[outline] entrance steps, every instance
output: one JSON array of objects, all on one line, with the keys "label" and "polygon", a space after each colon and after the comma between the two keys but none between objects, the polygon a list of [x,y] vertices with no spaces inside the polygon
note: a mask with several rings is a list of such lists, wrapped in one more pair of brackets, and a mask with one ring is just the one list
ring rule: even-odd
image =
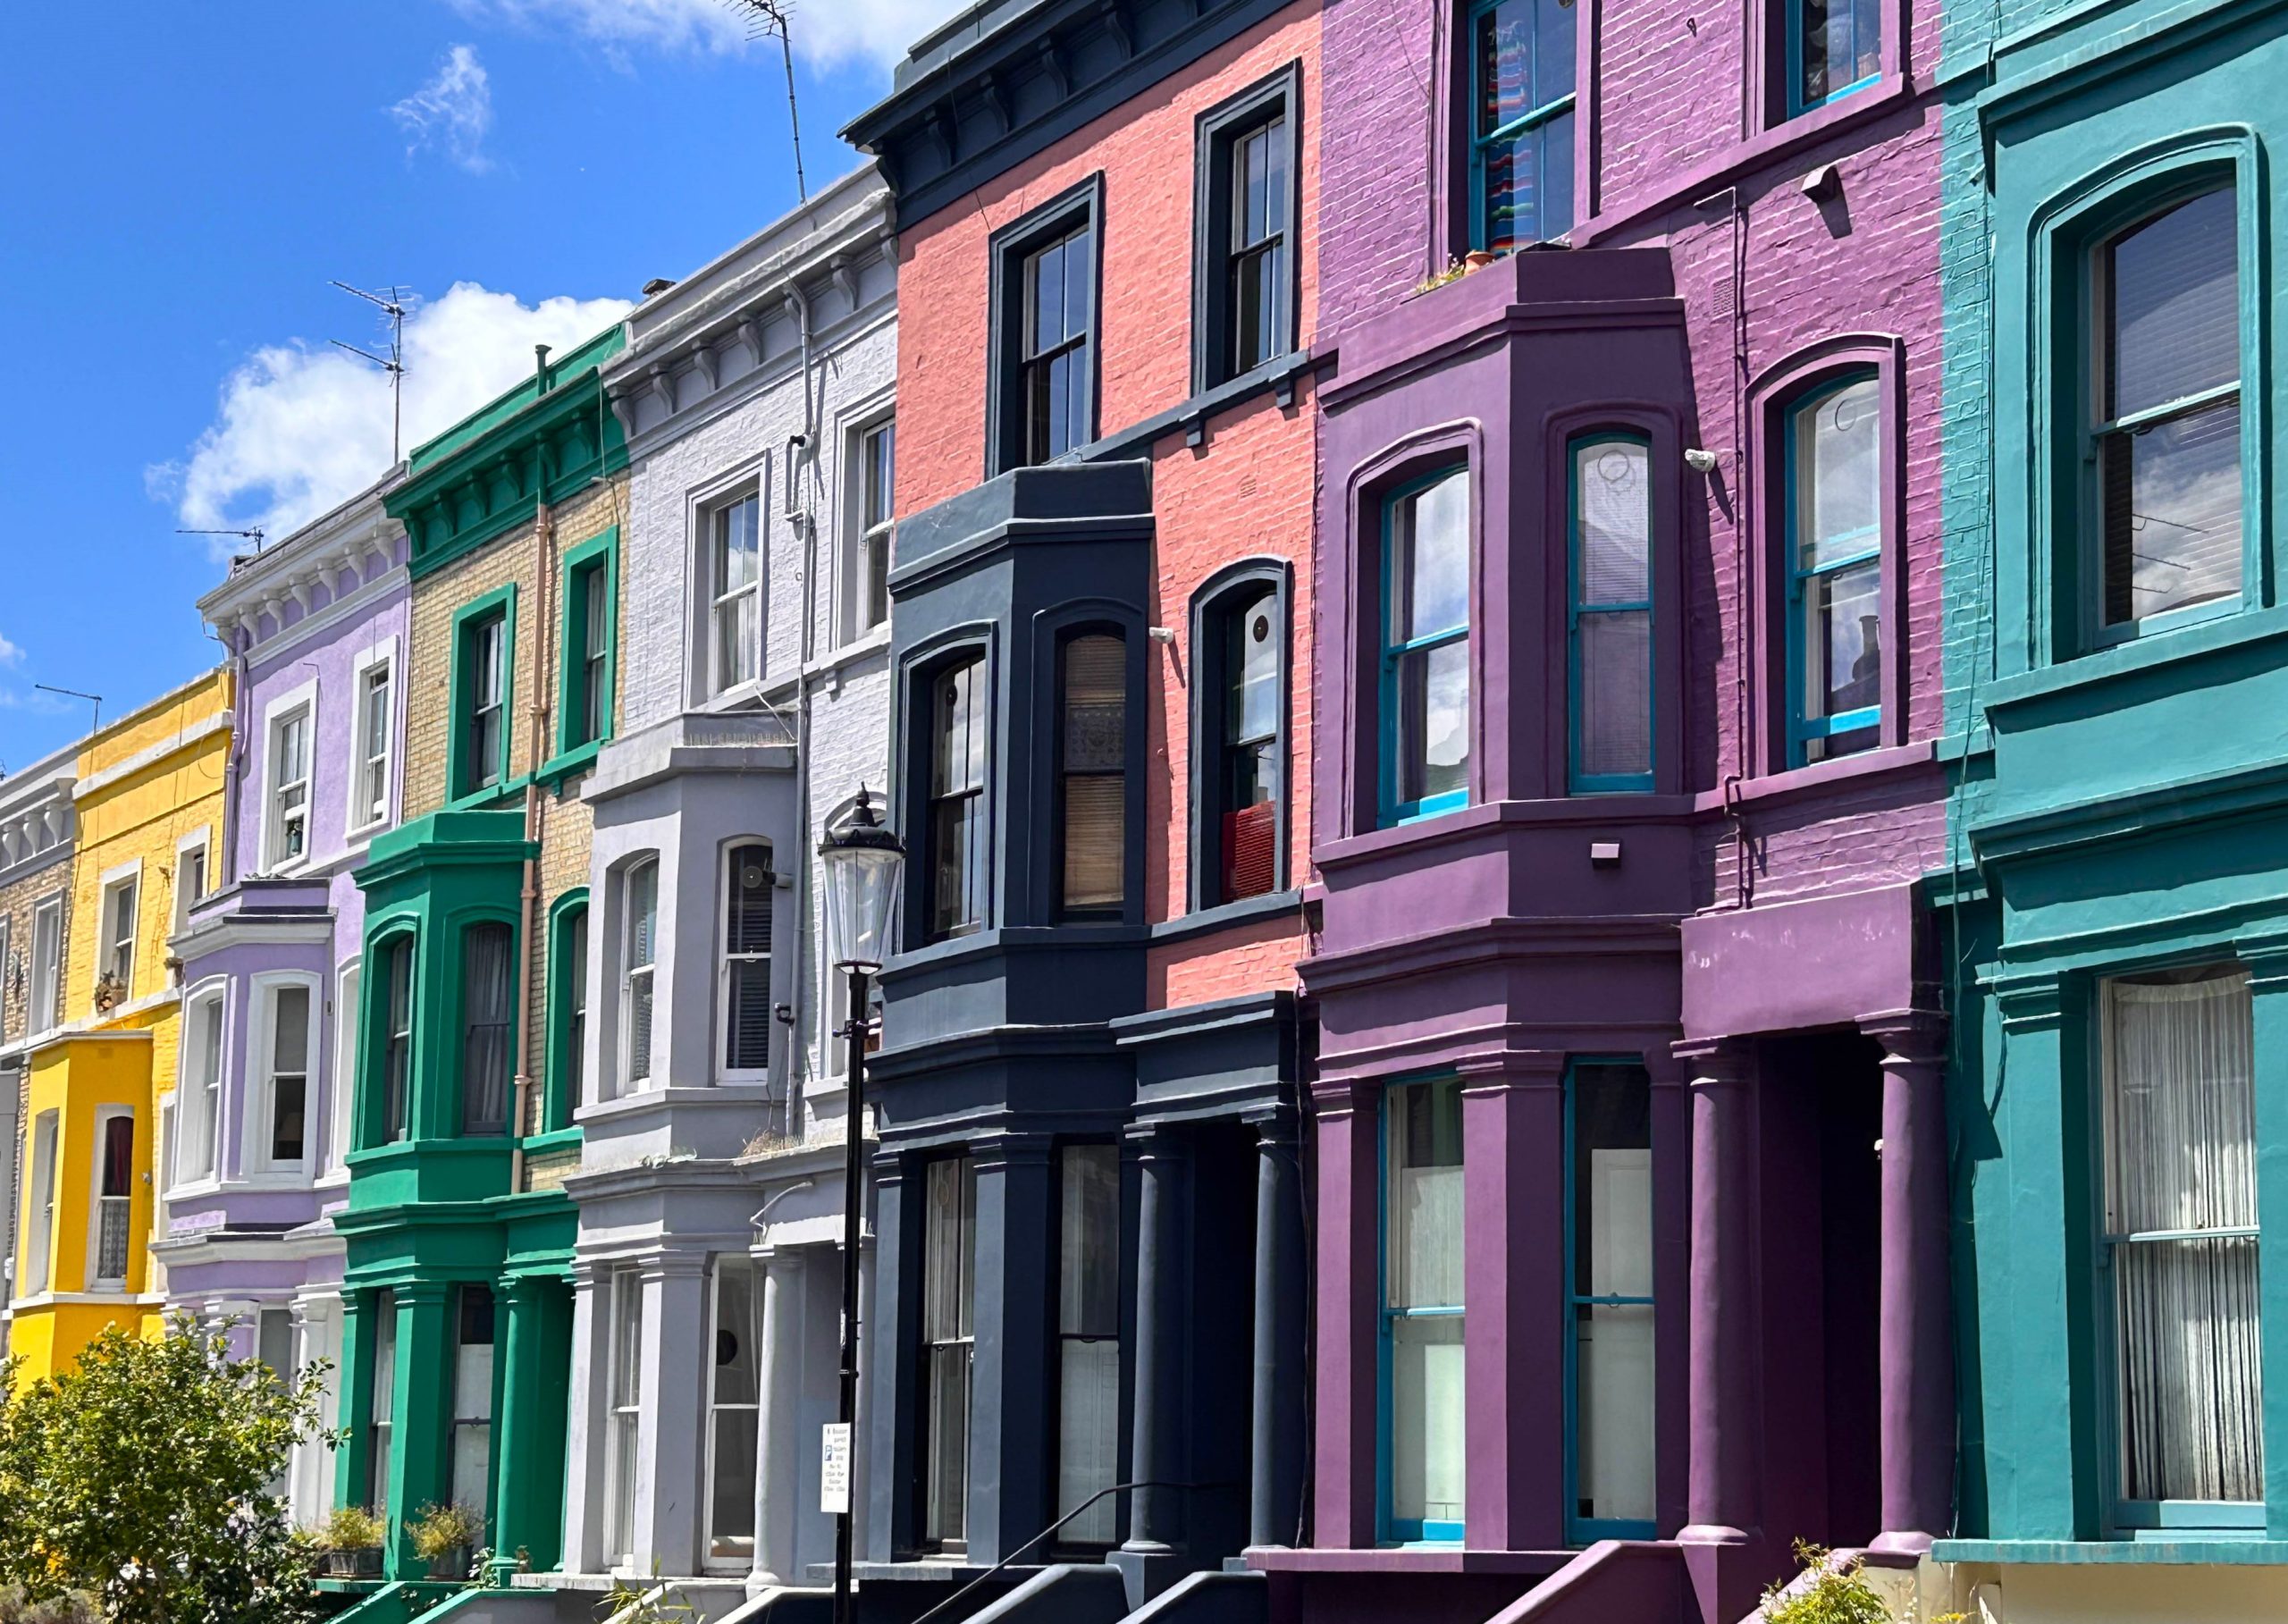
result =
[{"label": "entrance steps", "polygon": [[1607,1540],[1594,1544],[1493,1617],[1487,1624],[1703,1624],[1683,1552],[1672,1543]]}]

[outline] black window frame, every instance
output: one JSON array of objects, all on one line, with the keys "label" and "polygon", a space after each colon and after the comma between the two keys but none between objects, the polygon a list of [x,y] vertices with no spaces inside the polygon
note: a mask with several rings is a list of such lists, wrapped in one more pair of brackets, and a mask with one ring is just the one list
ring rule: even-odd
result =
[{"label": "black window frame", "polygon": [[1268,896],[1278,896],[1291,885],[1289,859],[1291,807],[1290,736],[1293,697],[1292,566],[1284,560],[1258,559],[1238,561],[1212,575],[1192,595],[1190,623],[1193,672],[1190,725],[1192,748],[1188,906],[1194,913],[1232,905],[1222,894],[1223,850],[1220,815],[1225,736],[1223,701],[1229,677],[1222,632],[1232,615],[1245,612],[1269,593],[1279,640],[1277,715],[1272,753],[1274,788],[1274,874]]},{"label": "black window frame", "polygon": [[[1196,117],[1191,377],[1195,395],[1292,354],[1299,345],[1300,253],[1301,63],[1290,63]],[[1232,248],[1232,157],[1239,143],[1275,120],[1283,121],[1286,164],[1283,267],[1277,279],[1283,307],[1278,313],[1279,332],[1268,356],[1241,367],[1234,352],[1236,323],[1231,276],[1237,257]]]},{"label": "black window frame", "polygon": [[1085,329],[1087,425],[1074,449],[1098,439],[1101,426],[1104,176],[1099,171],[994,233],[989,240],[988,358],[986,415],[986,478],[1035,463],[1028,454],[1023,347],[1026,257],[1082,228],[1091,234],[1090,305]]},{"label": "black window frame", "polygon": [[[964,644],[914,671],[913,698],[915,801],[920,883],[909,888],[917,906],[916,937],[925,944],[960,939],[992,927],[992,866],[995,860],[991,824],[995,737],[993,710],[994,669],[988,648],[980,644]],[[942,796],[937,792],[937,729],[934,702],[938,684],[965,669],[972,670],[972,710],[985,729],[984,770],[977,785],[960,793],[976,802],[984,828],[977,847],[981,853],[982,870],[967,886],[977,900],[976,916],[946,930],[939,927],[937,877],[936,812]]]}]

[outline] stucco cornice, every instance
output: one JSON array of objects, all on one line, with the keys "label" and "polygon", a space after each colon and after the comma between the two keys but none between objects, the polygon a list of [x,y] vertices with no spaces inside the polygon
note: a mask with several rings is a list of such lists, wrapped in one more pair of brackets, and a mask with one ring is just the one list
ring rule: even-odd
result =
[{"label": "stucco cornice", "polygon": [[1297,967],[1306,989],[1314,994],[1351,990],[1403,977],[1434,974],[1510,961],[1675,956],[1680,950],[1680,921],[1672,915],[1589,917],[1499,917],[1464,922],[1426,935],[1410,936],[1305,959]]},{"label": "stucco cornice", "polygon": [[232,717],[227,710],[213,711],[156,742],[78,781],[72,789],[75,802],[85,801],[218,733],[228,733],[232,726]]},{"label": "stucco cornice", "polygon": [[[222,632],[235,652],[248,652],[257,646],[280,653],[400,584],[403,527],[385,511],[384,499],[404,478],[401,464],[367,489],[265,551],[235,560],[226,580],[197,601],[203,618]],[[354,574],[359,584],[346,593],[339,589],[342,574]],[[313,609],[315,592],[322,586],[329,600],[324,609]],[[288,624],[285,610],[299,605],[301,617]],[[265,618],[273,628],[265,637],[259,629]]]}]

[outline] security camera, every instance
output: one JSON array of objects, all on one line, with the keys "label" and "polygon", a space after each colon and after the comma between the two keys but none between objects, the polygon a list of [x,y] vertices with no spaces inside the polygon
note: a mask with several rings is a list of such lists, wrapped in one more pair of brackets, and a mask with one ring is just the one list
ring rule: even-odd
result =
[{"label": "security camera", "polygon": [[1684,459],[1689,467],[1698,473],[1706,474],[1714,471],[1719,464],[1719,455],[1715,451],[1697,447],[1685,450]]}]

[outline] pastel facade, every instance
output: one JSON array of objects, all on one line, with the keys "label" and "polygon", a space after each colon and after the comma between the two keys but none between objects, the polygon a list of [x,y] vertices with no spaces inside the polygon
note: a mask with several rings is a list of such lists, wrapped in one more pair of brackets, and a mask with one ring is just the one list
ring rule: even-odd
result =
[{"label": "pastel facade", "polygon": [[2278,296],[2287,15],[2278,4],[2074,7],[1948,8],[1946,213],[1950,438],[1947,451],[1948,691],[1962,758],[1941,885],[1952,912],[1961,1435],[1958,1535],[1936,1547],[1953,1595],[2005,1597],[2010,1619],[2279,1618],[2287,1549],[2284,1278],[2273,1244],[2284,1229],[2282,930],[2288,916],[2276,736],[2284,472],[2275,422],[2288,399]]},{"label": "pastel facade", "polygon": [[571,1094],[583,1148],[565,1188],[577,1206],[566,1567],[568,1573],[670,1577],[710,1609],[803,1583],[833,1555],[833,1520],[820,1510],[818,1427],[836,1416],[846,1098],[841,980],[826,960],[818,845],[863,786],[886,789],[889,652],[886,499],[895,455],[896,287],[887,187],[867,165],[637,309],[602,384],[628,442],[624,700],[620,726],[580,792],[595,822],[589,863],[585,1042]]},{"label": "pastel facade", "polygon": [[[155,1250],[166,1266],[168,1304],[210,1324],[231,1324],[234,1347],[283,1371],[324,1359],[330,1368],[322,1423],[337,1425],[332,1384],[341,1368],[341,1242],[330,1219],[347,1201],[364,897],[352,876],[373,837],[396,821],[405,701],[407,609],[404,535],[382,505],[394,475],[266,550],[236,560],[227,579],[200,601],[201,612],[236,653],[240,707],[230,770],[231,822],[210,858],[212,886],[173,935],[170,948],[181,963],[184,1031],[161,1172],[165,1222]],[[292,1511],[301,1522],[316,1522],[333,1502],[333,1452],[315,1437],[299,1449],[290,1480]]]},{"label": "pastel facade", "polygon": [[225,804],[223,784],[232,735],[234,678],[225,669],[204,675],[97,730],[79,750],[73,780],[72,895],[55,1023],[24,1049],[26,1152],[13,1287],[11,1342],[23,1383],[57,1373],[107,1324],[155,1334],[162,1323],[166,1280],[152,1244],[159,1221],[153,1170],[164,1163],[161,1114],[177,1077],[181,988],[168,938],[210,884],[206,862],[220,842]]},{"label": "pastel facade", "polygon": [[1317,1014],[1314,1524],[1308,1550],[1261,1553],[1278,1618],[1738,1619],[1800,1537],[1906,1561],[1947,1524],[1951,1446],[1940,1019],[1916,883],[1944,851],[1940,694],[1935,8],[1869,4],[1814,35],[1793,5],[1687,21],[1669,8],[1507,5],[1332,8],[1325,29],[1321,343],[1339,358],[1320,385],[1314,845],[1325,921],[1301,976]]},{"label": "pastel facade", "polygon": [[892,820],[910,848],[900,949],[883,970],[883,1047],[869,1068],[879,1104],[863,1570],[879,1595],[993,1569],[1043,1616],[1117,1616],[1153,1597],[1259,1609],[1266,1581],[1224,1567],[1250,1544],[1294,1544],[1302,1520],[1304,1226],[1295,1102],[1305,1048],[1293,967],[1306,949],[1313,729],[1310,552],[1318,231],[1319,8],[1308,4],[1084,6],[1052,2],[963,16],[913,48],[888,98],[850,128],[896,184],[901,316],[893,617]]},{"label": "pastel facade", "polygon": [[562,1556],[566,1398],[571,1354],[574,1209],[561,1185],[580,1155],[566,1082],[579,1017],[562,956],[587,878],[589,817],[577,785],[618,726],[618,541],[627,515],[624,439],[603,400],[598,369],[623,341],[618,327],[536,367],[534,378],[408,454],[406,475],[383,501],[408,535],[407,711],[399,825],[373,838],[355,877],[366,900],[348,1203],[332,1220],[344,1244],[341,1410],[348,1438],[337,1455],[337,1497],[385,1510],[391,1532],[383,1568],[392,1580],[425,1575],[404,1527],[428,1503],[456,1502],[480,1513],[501,1569],[554,1569]]}]

